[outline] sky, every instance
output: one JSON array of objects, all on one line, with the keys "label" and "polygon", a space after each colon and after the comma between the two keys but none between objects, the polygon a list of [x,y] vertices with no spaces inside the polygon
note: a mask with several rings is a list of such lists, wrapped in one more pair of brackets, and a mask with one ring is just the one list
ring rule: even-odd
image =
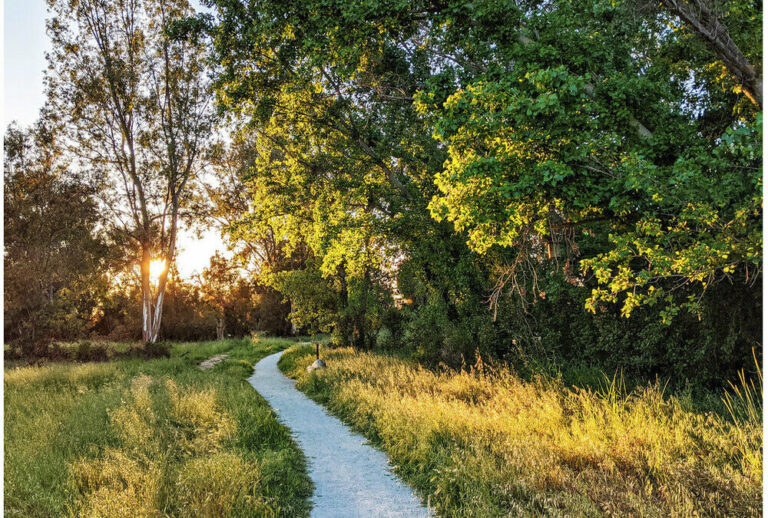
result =
[{"label": "sky", "polygon": [[[13,120],[23,127],[31,125],[36,119],[40,109],[44,103],[43,75],[46,68],[45,54],[50,48],[50,42],[45,32],[46,0],[5,0],[3,8],[4,25],[3,46],[3,129]],[[199,273],[209,264],[209,260],[216,250],[224,252],[226,248],[221,239],[219,229],[213,229],[204,233],[199,241],[191,232],[183,231],[179,236],[177,264],[181,276],[187,278]],[[193,0],[192,5],[200,5]]]}]

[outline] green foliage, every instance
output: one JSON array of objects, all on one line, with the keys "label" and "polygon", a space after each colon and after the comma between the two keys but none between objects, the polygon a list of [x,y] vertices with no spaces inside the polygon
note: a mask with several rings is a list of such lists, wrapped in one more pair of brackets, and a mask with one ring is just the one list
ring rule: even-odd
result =
[{"label": "green foliage", "polygon": [[404,342],[414,348],[415,358],[426,360],[431,356],[440,354],[445,341],[445,334],[450,324],[447,315],[447,309],[443,301],[435,300],[415,309],[411,317],[406,324],[403,338]]},{"label": "green foliage", "polygon": [[157,358],[170,358],[171,355],[170,350],[170,344],[163,342],[148,342],[144,344],[143,351],[144,356],[148,359]]},{"label": "green foliage", "polygon": [[270,281],[275,288],[291,301],[290,321],[298,328],[305,329],[311,334],[329,332],[335,320],[336,289],[328,280],[324,279],[320,272],[310,262],[304,269],[279,272],[272,274]]},{"label": "green foliage", "polygon": [[252,329],[260,330],[270,335],[279,336],[286,336],[291,334],[291,324],[289,318],[291,306],[284,298],[282,294],[270,286],[256,285],[251,309],[253,322]]},{"label": "green foliage", "polygon": [[[299,251],[312,258],[312,266],[290,265],[273,284],[291,304],[295,322],[333,332],[335,343],[371,347],[395,301],[406,301],[396,327],[387,326],[394,339],[425,361],[458,365],[478,349],[516,361],[572,359],[682,380],[700,371],[704,384],[717,384],[745,362],[759,327],[747,299],[723,309],[714,298],[736,301],[761,281],[761,109],[739,90],[738,80],[718,59],[718,50],[691,27],[655,4],[622,1],[525,3],[502,0],[430,2],[311,0],[299,2],[254,1],[247,4],[216,0],[217,19],[198,19],[212,37],[218,105],[238,120],[236,140],[245,150],[237,167],[248,207],[230,227],[230,237],[241,246],[269,237],[289,254]],[[717,8],[724,29],[758,71],[761,9],[733,0]],[[724,362],[706,366],[713,352]],[[734,323],[746,311],[751,322]]]},{"label": "green foliage", "polygon": [[87,361],[106,361],[108,357],[106,348],[101,344],[93,344],[89,341],[83,341],[78,344],[75,359],[82,362]]},{"label": "green foliage", "polygon": [[376,339],[375,344],[377,348],[382,350],[389,351],[393,351],[399,348],[399,344],[397,339],[393,333],[388,327],[383,327],[379,329],[376,335]]},{"label": "green foliage", "polygon": [[615,302],[623,295],[622,315],[629,316],[636,307],[644,304],[665,306],[660,316],[668,323],[681,306],[695,313],[700,311],[699,297],[692,294],[680,305],[670,293],[681,286],[698,286],[702,290],[725,279],[755,282],[762,260],[762,183],[761,166],[762,118],[759,114],[753,123],[726,132],[711,153],[677,159],[668,178],[663,178],[656,167],[637,172],[628,180],[634,189],[645,191],[657,204],[645,212],[632,228],[608,236],[613,249],[581,262],[583,269],[593,271],[600,286],[587,302],[587,308],[594,312],[599,302]]},{"label": "green foliage", "polygon": [[659,378],[680,390],[689,384],[695,389],[724,387],[729,379],[735,379],[740,368],[749,368],[752,348],[761,343],[762,328],[759,316],[762,311],[761,292],[759,286],[715,285],[700,298],[700,315],[681,312],[668,324],[663,323],[654,309],[646,306],[637,308],[630,319],[623,317],[620,308],[612,305],[602,305],[595,314],[583,311],[583,300],[595,286],[591,284],[581,287],[566,283],[561,274],[542,279],[541,287],[547,298],[527,307],[527,313],[521,313],[519,302],[511,299],[499,305],[497,316],[499,332],[506,345],[501,355],[523,369],[526,363],[542,361],[560,363],[564,369],[574,365],[601,368],[609,372],[621,371],[636,383]]},{"label": "green foliage", "polygon": [[[218,252],[211,257],[209,266],[203,271],[200,280],[200,290],[203,300],[211,309],[215,316],[216,322],[216,338],[221,339],[227,334],[237,336],[243,336],[249,333],[254,323],[255,315],[251,315],[251,309],[256,301],[252,300],[255,294],[252,284],[246,280],[244,273],[232,262],[223,257]],[[257,301],[260,307],[262,301]],[[274,316],[279,319],[280,314]]]},{"label": "green foliage", "polygon": [[[696,312],[696,297],[710,285],[726,278],[749,282],[757,273],[761,255],[761,115],[752,111],[731,116],[727,124],[708,128],[706,114],[717,93],[689,108],[695,93],[680,75],[679,64],[668,58],[675,47],[688,45],[657,25],[662,19],[634,25],[630,4],[600,2],[596,3],[556,3],[547,11],[534,11],[525,25],[536,33],[536,38],[504,42],[494,25],[478,31],[498,45],[497,54],[526,64],[503,70],[489,66],[451,94],[425,90],[417,96],[416,108],[434,121],[434,136],[448,147],[450,157],[435,179],[441,193],[429,204],[434,217],[451,221],[457,230],[466,232],[469,246],[485,254],[493,246],[520,248],[530,254],[554,239],[567,239],[568,258],[577,257],[596,229],[611,234],[596,257],[583,257],[581,268],[593,271],[601,285],[586,304],[594,312],[596,302],[622,302],[625,317],[640,305],[665,305],[660,316],[667,322],[681,307]],[[662,283],[673,278],[691,295],[682,305]],[[704,76],[709,64],[687,62],[688,77]],[[638,131],[638,116],[654,131]],[[571,56],[568,67],[561,64],[564,56]],[[704,91],[715,87],[697,83]]]},{"label": "green foliage", "polygon": [[42,123],[26,132],[10,125],[5,135],[4,200],[5,255],[4,260],[4,335],[6,342],[18,342],[26,354],[33,354],[36,347],[43,347],[54,338],[76,338],[87,332],[92,322],[92,309],[103,300],[109,287],[107,273],[113,259],[112,252],[103,235],[98,234],[99,217],[94,189],[67,168],[62,157],[62,152],[56,131]]}]

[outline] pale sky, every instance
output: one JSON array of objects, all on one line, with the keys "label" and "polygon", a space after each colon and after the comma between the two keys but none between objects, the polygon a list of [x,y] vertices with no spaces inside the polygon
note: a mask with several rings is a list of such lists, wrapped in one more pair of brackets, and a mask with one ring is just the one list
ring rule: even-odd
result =
[{"label": "pale sky", "polygon": [[[5,0],[3,8],[4,25],[3,46],[3,114],[2,118],[3,130],[14,119],[21,126],[28,126],[34,122],[44,102],[43,75],[46,68],[45,54],[50,48],[50,42],[45,32],[46,0]],[[182,277],[189,277],[200,272],[209,264],[209,260],[216,250],[224,252],[226,248],[221,239],[219,229],[213,229],[206,232],[201,240],[196,239],[192,233],[183,231],[179,237],[178,269]],[[199,8],[199,3],[193,0],[192,4]]]}]

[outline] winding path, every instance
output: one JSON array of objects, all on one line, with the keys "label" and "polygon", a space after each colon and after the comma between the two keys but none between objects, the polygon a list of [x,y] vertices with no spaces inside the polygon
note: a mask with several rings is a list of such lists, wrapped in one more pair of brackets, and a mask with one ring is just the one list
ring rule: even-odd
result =
[{"label": "winding path", "polygon": [[315,486],[311,517],[316,518],[399,517],[429,517],[430,513],[413,494],[412,490],[391,473],[386,455],[366,444],[364,437],[353,433],[338,419],[327,414],[324,409],[295,388],[295,382],[282,374],[276,365],[282,352],[267,357],[258,362],[249,382],[269,403],[278,415],[280,421],[292,430],[295,440],[305,453],[308,461],[309,474]]}]

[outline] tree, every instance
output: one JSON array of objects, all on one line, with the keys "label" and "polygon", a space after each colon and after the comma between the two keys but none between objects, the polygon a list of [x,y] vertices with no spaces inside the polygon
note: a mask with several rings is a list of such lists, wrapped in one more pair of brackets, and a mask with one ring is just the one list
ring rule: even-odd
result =
[{"label": "tree", "polygon": [[[131,243],[139,269],[142,292],[143,340],[156,341],[161,325],[163,302],[169,267],[175,260],[178,225],[202,166],[202,155],[211,134],[213,119],[205,73],[205,48],[201,40],[170,38],[170,23],[192,13],[187,0],[82,0],[49,0],[52,15],[47,27],[54,43],[49,58],[48,90],[53,111],[63,118],[70,144],[70,151],[83,169],[91,172],[98,181],[102,208],[109,216],[112,227]],[[154,287],[150,279],[150,262],[162,260],[166,266]]]},{"label": "tree", "polygon": [[[622,302],[626,316],[639,304],[668,305],[664,318],[684,307],[696,310],[695,300],[711,283],[734,278],[751,283],[759,269],[762,242],[757,237],[761,212],[759,166],[761,160],[759,102],[746,106],[730,87],[719,60],[666,13],[637,11],[637,2],[363,2],[364,7],[343,2],[258,2],[243,5],[220,1],[220,32],[216,39],[222,70],[218,83],[221,98],[240,113],[250,117],[277,150],[261,159],[272,168],[281,163],[303,170],[316,190],[327,179],[348,177],[343,193],[348,197],[359,184],[373,193],[370,212],[415,219],[427,200],[433,218],[451,223],[478,255],[500,254],[509,266],[502,269],[491,300],[510,292],[540,297],[534,264],[542,262],[582,284],[593,273],[601,286],[589,301]],[[747,30],[738,36],[743,56],[760,56],[760,10],[751,3],[724,2],[717,36],[730,49],[730,26]],[[240,36],[234,28],[243,24],[261,29]],[[732,71],[731,79],[757,85]],[[423,135],[433,135],[438,145],[424,143]],[[593,260],[612,263],[595,271]],[[337,257],[316,249],[319,257]],[[580,253],[591,248],[595,258]]]},{"label": "tree", "polygon": [[[599,285],[586,305],[594,312],[597,303],[620,302],[626,317],[641,304],[656,305],[666,321],[682,307],[697,311],[697,300],[709,285],[729,278],[752,283],[759,272],[761,252],[760,115],[722,87],[724,76],[714,73],[711,52],[690,39],[684,31],[667,31],[668,16],[638,19],[631,3],[556,3],[545,9],[519,12],[519,38],[512,40],[486,17],[496,13],[491,7],[480,16],[465,16],[480,25],[467,39],[444,38],[447,54],[478,47],[481,41],[516,66],[504,67],[495,59],[475,72],[452,66],[454,74],[464,73],[465,83],[452,91],[434,87],[419,94],[418,109],[435,123],[435,135],[450,151],[445,168],[435,176],[441,193],[430,202],[434,217],[451,221],[458,231],[467,232],[469,245],[482,254],[497,246],[517,250],[522,260],[513,262],[508,279],[515,280],[521,271],[516,266],[533,255],[564,265],[568,270],[594,274]],[[645,132],[638,132],[633,121],[641,108]],[[760,17],[759,10],[743,8],[750,21]],[[595,257],[585,257],[580,250],[595,249]],[[753,45],[760,39],[753,35],[742,38]],[[749,22],[752,31],[759,31],[759,24]],[[561,257],[553,257],[553,247],[559,248]]]},{"label": "tree", "polygon": [[[750,284],[761,278],[760,107],[740,92],[737,78],[699,36],[667,10],[639,8],[641,1],[463,1],[323,0],[238,2],[219,0],[217,19],[198,19],[211,33],[217,65],[216,89],[219,102],[250,131],[256,153],[244,180],[252,204],[238,231],[242,237],[272,229],[285,242],[304,242],[311,252],[315,271],[338,294],[335,305],[325,301],[334,328],[350,339],[354,320],[366,335],[383,325],[375,295],[379,288],[410,302],[399,310],[403,340],[418,347],[439,327],[441,336],[429,345],[431,358],[454,358],[484,338],[501,341],[500,354],[515,350],[524,338],[534,348],[542,333],[531,306],[587,308],[607,317],[584,320],[594,324],[638,312],[690,329],[688,316],[676,316],[683,307],[700,315],[702,295],[715,284],[728,292],[728,281]],[[761,10],[747,1],[718,2],[722,25],[749,62],[758,63]],[[565,299],[551,304],[548,296],[560,293]],[[753,334],[738,338],[740,351]],[[658,331],[650,339],[662,347]],[[479,313],[485,303],[493,310]]]},{"label": "tree", "polygon": [[244,129],[233,134],[231,143],[228,147],[221,146],[213,153],[216,175],[213,183],[206,186],[206,212],[212,220],[219,224],[229,247],[234,253],[233,262],[243,269],[253,283],[254,297],[254,323],[258,329],[274,334],[282,335],[291,334],[291,324],[287,317],[292,313],[291,302],[276,290],[277,273],[305,268],[309,252],[305,243],[296,241],[291,245],[270,226],[257,226],[250,223],[261,212],[253,203],[260,203],[255,198],[250,187],[250,177],[258,156],[256,146],[258,141],[251,132]]},{"label": "tree", "polygon": [[[391,224],[397,220],[398,231],[415,243],[417,237],[412,231],[421,224],[431,225],[419,188],[432,189],[430,176],[424,176],[423,157],[417,156],[420,145],[429,149],[428,158],[437,146],[415,121],[407,100],[387,105],[377,104],[378,88],[374,85],[356,83],[349,77],[351,62],[340,63],[336,48],[323,60],[302,53],[302,42],[292,33],[303,8],[291,5],[284,24],[279,13],[284,7],[266,2],[247,8],[240,4],[221,2],[220,7],[223,22],[214,35],[219,61],[225,63],[218,81],[219,96],[224,106],[248,120],[255,151],[251,167],[243,179],[253,206],[236,230],[238,238],[251,243],[254,235],[274,233],[290,255],[297,246],[306,246],[314,259],[307,279],[318,273],[338,292],[333,311],[338,317],[333,326],[341,343],[372,344],[372,318],[384,292],[392,291],[391,276],[387,273],[392,258],[397,256],[398,239],[393,239]],[[419,185],[405,186],[408,173],[421,176]],[[236,28],[250,24],[260,29],[246,34]],[[405,77],[402,86],[413,90],[416,82]],[[367,44],[359,48],[376,53]],[[266,20],[279,20],[271,28]],[[257,64],[248,70],[244,66],[249,62]],[[417,73],[424,74],[426,67],[421,65]],[[289,273],[282,276],[287,283]]]},{"label": "tree", "polygon": [[236,269],[223,257],[217,253],[210,259],[210,265],[203,272],[201,278],[201,288],[204,300],[216,311],[216,335],[219,340],[224,338],[227,309],[232,305],[232,299],[240,277]]},{"label": "tree", "polygon": [[25,353],[31,354],[55,337],[77,337],[88,332],[92,322],[94,311],[108,288],[107,274],[110,260],[110,249],[98,231],[100,220],[93,189],[65,165],[58,145],[56,132],[47,121],[40,121],[30,130],[22,130],[10,125],[5,133],[4,192],[4,313],[6,342],[18,341]]}]

